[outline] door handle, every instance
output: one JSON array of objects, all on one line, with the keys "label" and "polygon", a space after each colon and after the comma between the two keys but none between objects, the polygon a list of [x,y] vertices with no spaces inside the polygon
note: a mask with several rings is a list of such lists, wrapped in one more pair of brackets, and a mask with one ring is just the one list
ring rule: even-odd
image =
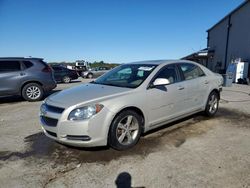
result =
[{"label": "door handle", "polygon": [[183,90],[185,88],[182,86],[178,86],[178,90]]},{"label": "door handle", "polygon": [[208,84],[210,82],[206,80],[205,80],[204,84]]},{"label": "door handle", "polygon": [[20,73],[20,76],[24,76],[26,74],[24,73]]}]

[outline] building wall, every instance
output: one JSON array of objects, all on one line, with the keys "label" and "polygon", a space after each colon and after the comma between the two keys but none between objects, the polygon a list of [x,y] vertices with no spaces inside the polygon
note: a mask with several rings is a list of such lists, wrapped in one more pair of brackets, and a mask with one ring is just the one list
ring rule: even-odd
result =
[{"label": "building wall", "polygon": [[218,71],[218,67],[216,67],[217,62],[221,62],[221,69],[227,68],[228,64],[233,60],[237,58],[241,58],[250,61],[250,0],[246,4],[236,11],[232,13],[231,18],[231,25],[229,34],[228,49],[227,61],[225,66],[226,43],[227,37],[228,17],[221,22],[212,29],[208,31],[209,38],[208,42],[208,46],[210,50],[214,50],[214,56],[211,60],[210,58],[208,68],[214,71]]},{"label": "building wall", "polygon": [[224,19],[220,24],[216,25],[213,29],[208,32],[209,38],[208,45],[208,49],[214,51],[214,56],[208,60],[208,68],[214,71],[215,71],[216,67],[216,64],[220,64],[219,63],[223,66],[222,67],[224,66],[225,57],[225,53],[227,37],[227,32],[228,18],[226,19]]},{"label": "building wall", "polygon": [[[230,34],[228,50],[228,63],[232,60],[237,58],[241,58],[244,60],[248,60],[249,63],[250,59],[250,2],[249,2],[238,11],[233,14],[231,18],[231,21],[232,25],[230,29]],[[247,71],[246,68],[245,71]]]}]

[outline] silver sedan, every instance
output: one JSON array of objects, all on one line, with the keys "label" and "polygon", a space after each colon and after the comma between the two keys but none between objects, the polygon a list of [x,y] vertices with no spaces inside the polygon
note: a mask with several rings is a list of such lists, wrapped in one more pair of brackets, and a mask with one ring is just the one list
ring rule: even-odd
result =
[{"label": "silver sedan", "polygon": [[169,61],[147,61],[124,64],[115,68],[92,82],[61,91],[48,97],[41,106],[40,113],[40,118],[43,130],[47,136],[64,144],[82,147],[102,146],[108,145],[118,150],[122,150],[127,149],[135,145],[139,140],[141,134],[158,127],[201,111],[208,116],[213,116],[217,113],[223,80],[221,76],[194,62],[181,60]]}]

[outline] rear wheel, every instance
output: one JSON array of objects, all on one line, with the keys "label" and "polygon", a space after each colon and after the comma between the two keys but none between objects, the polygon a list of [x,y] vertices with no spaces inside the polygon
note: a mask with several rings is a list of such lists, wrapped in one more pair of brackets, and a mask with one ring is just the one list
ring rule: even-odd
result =
[{"label": "rear wheel", "polygon": [[71,79],[69,76],[64,76],[62,80],[64,83],[70,83]]},{"label": "rear wheel", "polygon": [[113,148],[117,150],[124,150],[133,147],[139,140],[142,130],[142,121],[143,123],[142,117],[135,112],[131,110],[126,110],[117,115],[111,125],[109,135],[109,145]]},{"label": "rear wheel", "polygon": [[30,83],[26,85],[25,85],[22,90],[22,97],[26,100],[31,102],[36,101],[38,101],[42,99],[44,94],[44,92],[41,86],[42,85],[40,85],[36,83]]},{"label": "rear wheel", "polygon": [[216,113],[218,109],[219,103],[219,96],[217,92],[211,92],[208,98],[205,110],[205,115],[209,116],[210,117],[214,116]]}]

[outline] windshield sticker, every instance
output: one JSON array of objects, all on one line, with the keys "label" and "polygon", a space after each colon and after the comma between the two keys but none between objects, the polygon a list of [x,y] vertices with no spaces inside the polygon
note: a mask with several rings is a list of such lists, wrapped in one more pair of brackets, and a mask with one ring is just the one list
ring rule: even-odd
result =
[{"label": "windshield sticker", "polygon": [[145,71],[150,71],[155,67],[139,67],[138,70]]}]

